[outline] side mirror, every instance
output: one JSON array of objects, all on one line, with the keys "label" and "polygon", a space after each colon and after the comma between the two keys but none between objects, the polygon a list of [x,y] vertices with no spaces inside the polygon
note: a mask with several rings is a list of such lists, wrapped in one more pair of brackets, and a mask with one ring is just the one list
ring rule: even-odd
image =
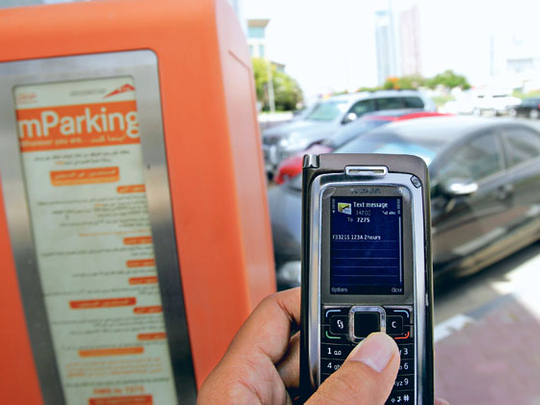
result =
[{"label": "side mirror", "polygon": [[450,179],[442,184],[442,190],[445,195],[451,197],[462,197],[471,195],[478,191],[478,184],[471,179]]},{"label": "side mirror", "polygon": [[343,121],[344,124],[347,124],[354,121],[358,118],[357,114],[353,112],[349,112],[345,117]]}]

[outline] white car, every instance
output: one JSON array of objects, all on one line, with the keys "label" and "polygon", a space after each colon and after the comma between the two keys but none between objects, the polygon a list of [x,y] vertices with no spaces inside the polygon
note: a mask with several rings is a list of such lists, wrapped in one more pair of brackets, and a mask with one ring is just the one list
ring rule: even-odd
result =
[{"label": "white car", "polygon": [[408,109],[422,109],[428,111],[436,111],[435,105],[432,100],[419,91],[407,90],[385,90],[372,92],[362,92],[331,97],[323,101],[318,102],[315,107],[304,115],[286,124],[270,128],[264,132],[262,139],[266,171],[270,178],[281,161],[307,148],[314,143],[322,141],[332,137],[340,128],[367,113],[383,110]]},{"label": "white car", "polygon": [[508,114],[515,107],[521,103],[521,100],[508,94],[500,93],[501,94],[493,93],[480,93],[473,98],[473,113],[476,115],[484,115],[484,114],[492,116],[504,115]]}]

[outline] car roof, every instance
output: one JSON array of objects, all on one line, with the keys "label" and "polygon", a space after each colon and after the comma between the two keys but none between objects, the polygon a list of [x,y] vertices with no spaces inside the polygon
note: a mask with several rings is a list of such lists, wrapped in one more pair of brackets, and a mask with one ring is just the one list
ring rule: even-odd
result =
[{"label": "car roof", "polygon": [[366,113],[362,115],[361,119],[365,119],[385,117],[395,118],[410,114],[421,112],[424,112],[425,110],[421,108],[412,108],[408,109],[403,109],[381,110]]},{"label": "car roof", "polygon": [[418,96],[422,94],[415,90],[377,90],[379,91],[367,92],[362,92],[333,96],[323,101],[353,101],[370,98],[395,97]]},{"label": "car roof", "polygon": [[431,143],[435,142],[444,148],[468,135],[481,130],[493,128],[500,128],[509,125],[519,126],[528,128],[538,132],[538,130],[525,123],[508,118],[496,118],[461,116],[440,116],[438,117],[423,117],[412,120],[398,121],[394,121],[379,128],[375,128],[369,132],[369,136],[386,135],[396,135],[405,140],[409,139],[414,142],[422,142]]}]

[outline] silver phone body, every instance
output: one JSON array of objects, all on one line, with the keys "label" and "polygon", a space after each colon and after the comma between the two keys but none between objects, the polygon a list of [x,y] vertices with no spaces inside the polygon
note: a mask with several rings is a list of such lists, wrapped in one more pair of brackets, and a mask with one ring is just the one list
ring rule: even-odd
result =
[{"label": "silver phone body", "polygon": [[[303,334],[308,337],[302,343],[303,374],[302,383],[307,384],[309,379],[310,389],[301,389],[305,393],[314,391],[328,375],[328,366],[337,367],[343,359],[325,359],[326,349],[329,353],[339,351],[341,356],[362,338],[355,335],[355,315],[367,314],[371,319],[379,317],[378,331],[387,332],[387,313],[391,313],[390,319],[400,319],[401,311],[411,318],[407,324],[409,334],[402,346],[413,349],[414,357],[400,364],[400,368],[406,366],[407,389],[393,391],[395,402],[387,403],[428,404],[433,402],[432,376],[433,372],[432,347],[432,306],[431,265],[429,250],[429,205],[426,170],[421,173],[396,171],[389,164],[372,164],[373,160],[356,156],[347,165],[347,159],[342,157],[336,167],[321,170],[316,168],[304,191],[304,240],[303,306]],[[402,292],[394,294],[380,293],[331,293],[340,289],[331,285],[330,242],[330,204],[334,210],[336,198],[358,201],[398,200],[402,211],[397,221],[399,228],[399,251]],[[324,326],[325,320],[341,317],[341,325],[349,322],[336,344],[329,341],[335,322],[328,327]],[[308,157],[305,164],[309,168],[319,157]],[[405,381],[398,376],[396,383]],[[402,316],[403,324],[409,319]],[[400,286],[391,288],[399,292]],[[405,333],[394,338],[402,339]],[[406,160],[413,157],[397,157]],[[393,330],[394,321],[388,327]],[[367,164],[356,164],[365,160]],[[388,159],[389,155],[381,159]]]}]

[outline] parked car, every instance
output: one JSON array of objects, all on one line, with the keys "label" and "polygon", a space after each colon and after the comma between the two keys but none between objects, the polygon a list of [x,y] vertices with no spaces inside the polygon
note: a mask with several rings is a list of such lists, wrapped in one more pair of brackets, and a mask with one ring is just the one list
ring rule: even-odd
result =
[{"label": "parked car", "polygon": [[[434,272],[436,281],[446,275],[466,275],[475,272],[533,242],[540,238],[540,139],[540,133],[528,124],[506,119],[467,117],[435,117],[391,123],[367,133],[337,149],[335,153],[380,153],[416,155],[424,159],[428,166],[431,179],[431,204]],[[301,248],[301,175],[268,191],[279,289],[299,284]]]},{"label": "parked car", "polygon": [[328,138],[341,127],[354,121],[366,113],[381,110],[413,108],[418,108],[433,112],[435,108],[433,101],[419,92],[410,90],[399,91],[394,90],[390,91],[361,92],[332,97],[318,103],[314,109],[300,119],[296,119],[286,124],[271,128],[264,132],[262,141],[266,171],[271,178],[279,163],[286,158],[306,148],[310,145]]},{"label": "parked car", "polygon": [[474,108],[475,98],[466,92],[465,94],[460,95],[457,99],[446,102],[440,111],[447,113],[458,115],[461,114],[473,114]]},{"label": "parked car", "polygon": [[512,108],[509,115],[516,116],[523,116],[528,117],[532,119],[538,119],[540,116],[540,97],[534,97],[528,98],[523,100],[520,104]]},{"label": "parked car", "polygon": [[505,93],[481,93],[472,98],[473,106],[473,113],[476,115],[482,115],[497,116],[509,114],[513,108],[521,103],[520,99]]},{"label": "parked car", "polygon": [[317,154],[324,153],[328,153],[340,147],[352,139],[375,128],[391,122],[431,116],[449,115],[418,109],[403,109],[401,110],[384,110],[365,114],[359,119],[347,126],[338,130],[331,138],[318,142],[288,158],[282,161],[279,165],[273,178],[277,184],[281,184],[289,179],[294,177],[302,171],[302,161],[304,154],[309,153]]}]

